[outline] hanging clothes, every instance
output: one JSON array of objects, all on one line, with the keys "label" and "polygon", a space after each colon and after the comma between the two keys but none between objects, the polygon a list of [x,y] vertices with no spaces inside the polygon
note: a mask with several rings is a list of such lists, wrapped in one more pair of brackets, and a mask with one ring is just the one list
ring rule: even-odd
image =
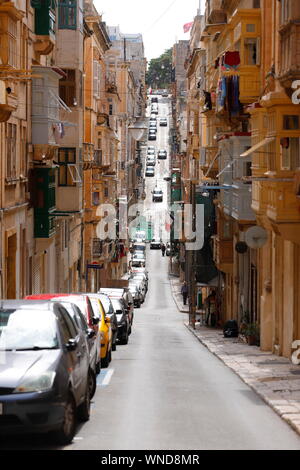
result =
[{"label": "hanging clothes", "polygon": [[223,65],[226,70],[235,69],[240,65],[240,55],[239,51],[232,51],[234,52],[226,51],[223,57]]}]

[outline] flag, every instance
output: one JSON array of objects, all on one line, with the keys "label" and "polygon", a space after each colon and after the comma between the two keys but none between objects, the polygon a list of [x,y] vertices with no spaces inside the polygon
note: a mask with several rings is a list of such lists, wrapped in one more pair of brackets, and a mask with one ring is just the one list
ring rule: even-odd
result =
[{"label": "flag", "polygon": [[184,32],[185,33],[189,32],[193,25],[193,22],[188,23],[184,24],[183,28]]}]

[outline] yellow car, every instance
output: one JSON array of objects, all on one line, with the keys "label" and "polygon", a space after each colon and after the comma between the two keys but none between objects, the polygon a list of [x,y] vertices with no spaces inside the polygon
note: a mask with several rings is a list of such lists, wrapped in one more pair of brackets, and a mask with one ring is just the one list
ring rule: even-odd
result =
[{"label": "yellow car", "polygon": [[100,320],[99,322],[99,326],[101,342],[101,367],[106,368],[111,361],[112,351],[112,330],[109,318],[105,316],[104,309],[100,300],[97,296],[97,294],[88,294],[92,304],[93,310],[96,316],[99,316]]}]

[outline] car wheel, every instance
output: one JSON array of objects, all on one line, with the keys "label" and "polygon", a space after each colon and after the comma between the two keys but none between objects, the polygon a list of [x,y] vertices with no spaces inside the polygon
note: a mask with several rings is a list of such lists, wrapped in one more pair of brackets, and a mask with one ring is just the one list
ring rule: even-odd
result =
[{"label": "car wheel", "polygon": [[101,371],[101,360],[99,360],[96,365],[96,374],[99,374]]},{"label": "car wheel", "polygon": [[129,344],[128,343],[129,337],[129,331],[127,331],[127,333],[123,336],[122,340],[122,344],[125,345]]},{"label": "car wheel", "polygon": [[59,429],[58,429],[52,433],[54,440],[60,445],[67,445],[71,443],[75,434],[76,426],[76,406],[75,401],[70,391],[69,393],[66,404],[64,408],[64,416],[63,421]]},{"label": "car wheel", "polygon": [[101,359],[101,367],[103,368],[107,368],[109,364],[109,348],[107,347],[106,355],[105,357]]},{"label": "car wheel", "polygon": [[90,394],[89,383],[89,379],[88,377],[87,381],[85,397],[83,402],[78,408],[78,418],[81,422],[85,422],[89,420],[90,418]]},{"label": "car wheel", "polygon": [[110,349],[109,354],[109,364],[112,360],[112,352],[111,354],[112,350],[113,349]]},{"label": "car wheel", "polygon": [[112,351],[116,351],[117,347],[116,342],[115,341],[112,345]]},{"label": "car wheel", "polygon": [[96,379],[96,374],[91,370],[90,369],[88,377],[89,385],[90,395],[90,399],[92,399],[95,393],[97,384]]}]

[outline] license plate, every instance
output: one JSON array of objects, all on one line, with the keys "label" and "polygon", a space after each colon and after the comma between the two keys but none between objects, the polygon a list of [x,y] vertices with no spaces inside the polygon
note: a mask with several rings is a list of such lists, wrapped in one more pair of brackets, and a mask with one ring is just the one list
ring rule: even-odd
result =
[{"label": "license plate", "polygon": [[0,403],[0,415],[4,414],[3,413],[3,405],[4,404]]}]

